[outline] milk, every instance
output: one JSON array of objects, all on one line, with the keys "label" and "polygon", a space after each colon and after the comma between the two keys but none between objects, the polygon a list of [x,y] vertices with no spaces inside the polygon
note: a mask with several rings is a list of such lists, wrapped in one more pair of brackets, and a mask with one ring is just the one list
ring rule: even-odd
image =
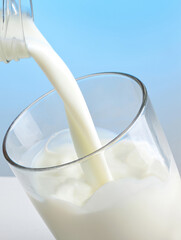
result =
[{"label": "milk", "polygon": [[[25,19],[24,27],[25,31],[25,36],[28,49],[31,55],[39,65],[42,69],[51,82],[54,87],[61,97],[63,99],[71,133],[77,155],[79,158],[89,154],[100,148],[102,146],[98,137],[91,117],[85,101],[76,81],[72,75],[70,71],[62,60],[51,47],[38,30],[30,19]],[[96,189],[105,183],[112,180],[112,177],[103,156],[99,156],[99,159],[95,158],[91,160],[88,164],[81,164],[85,172],[95,189]]]},{"label": "milk", "polygon": [[[60,96],[63,99],[72,137],[78,158],[85,156],[102,147],[102,146],[98,137],[91,117],[85,101],[76,81],[68,68],[63,61],[52,48],[33,23],[32,19],[25,15],[24,14],[23,19],[24,33],[26,45],[29,53],[39,65],[53,85]],[[102,154],[98,158],[94,158],[88,163],[82,164],[82,168],[86,171],[86,176],[94,187],[95,190],[105,183],[112,180],[112,177]],[[21,27],[19,19],[17,16],[11,16],[9,22],[8,30],[5,41],[2,39],[5,48],[9,50],[11,47],[7,43],[15,33]],[[18,47],[18,54],[15,50],[14,55],[16,60],[16,55],[24,56],[24,49],[21,47],[22,41],[13,41]]]},{"label": "milk", "polygon": [[[81,162],[75,163],[53,171],[45,172],[35,177],[34,183],[36,195],[30,197],[33,203],[46,223],[50,228],[56,239],[93,240],[118,240],[122,239],[127,240],[172,240],[181,239],[181,230],[180,226],[181,216],[181,195],[180,178],[176,166],[172,162],[170,172],[158,153],[155,154],[150,145],[145,142],[132,142],[127,140],[123,140],[115,146],[105,151],[104,155],[114,181],[105,184],[95,192],[92,187],[86,180],[81,166]],[[71,139],[69,130],[67,129],[52,136],[40,151],[35,155],[33,167],[45,167],[63,164],[68,162],[75,158],[76,154]],[[97,129],[102,143],[104,144],[116,135],[107,130]],[[61,146],[58,148],[58,144],[61,140]]]}]

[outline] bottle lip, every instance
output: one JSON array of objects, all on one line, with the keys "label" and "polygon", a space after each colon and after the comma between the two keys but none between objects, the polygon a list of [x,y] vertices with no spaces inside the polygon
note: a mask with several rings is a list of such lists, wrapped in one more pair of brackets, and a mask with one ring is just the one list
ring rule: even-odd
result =
[{"label": "bottle lip", "polygon": [[[6,63],[11,62],[9,61],[14,60],[16,61],[23,57],[30,57],[26,43],[25,38],[23,22],[23,14],[25,14],[33,20],[34,20],[34,17],[32,0],[27,1],[23,0],[2,0],[2,9],[0,9],[0,61],[4,61]],[[9,39],[7,36],[8,36],[9,26],[12,19],[11,17],[14,17],[19,18],[19,30],[15,31],[13,35],[10,35]],[[16,51],[16,42],[15,44],[16,39],[18,44],[19,42],[19,47],[25,52],[24,56],[18,56],[18,51]],[[17,33],[18,31],[18,35],[16,35]]]},{"label": "bottle lip", "polygon": [[6,0],[2,0],[2,9],[0,9],[0,61],[2,61],[6,63],[8,63],[8,60],[6,59],[5,48],[3,42],[3,41],[5,37],[4,34],[5,36],[5,31],[7,23],[6,18],[6,13],[5,15],[6,9],[5,10],[6,3],[5,5]]},{"label": "bottle lip", "polygon": [[113,139],[107,143],[107,144],[93,152],[81,158],[76,159],[72,161],[59,165],[57,165],[49,167],[38,168],[32,167],[28,167],[21,165],[14,161],[10,158],[7,151],[6,144],[8,137],[8,135],[11,130],[18,119],[27,111],[40,101],[47,97],[52,93],[55,92],[55,88],[42,96],[36,100],[19,114],[15,120],[12,123],[8,129],[5,135],[3,142],[3,153],[5,158],[8,162],[11,165],[19,169],[26,170],[34,172],[47,171],[60,168],[72,164],[86,160],[87,160],[91,157],[96,155],[99,154],[112,146],[124,136],[130,130],[137,120],[141,117],[144,112],[145,108],[148,98],[146,87],[144,85],[139,79],[131,75],[126,73],[114,72],[99,72],[101,73],[88,74],[90,75],[83,76],[76,79],[77,81],[92,77],[103,75],[118,75],[127,77],[132,80],[136,82],[140,88],[142,93],[142,100],[141,105],[137,113],[130,124],[121,132]]}]

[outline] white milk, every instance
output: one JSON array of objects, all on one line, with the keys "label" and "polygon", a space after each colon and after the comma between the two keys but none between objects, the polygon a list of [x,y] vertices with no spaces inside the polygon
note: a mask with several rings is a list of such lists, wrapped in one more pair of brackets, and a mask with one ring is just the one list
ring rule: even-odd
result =
[{"label": "white milk", "polygon": [[[27,25],[24,26],[26,39],[28,49],[31,55],[39,65],[45,73],[63,100],[64,102],[66,112],[70,130],[76,152],[79,158],[84,156],[98,149],[102,146],[99,139],[97,134],[91,117],[85,101],[80,90],[76,81],[72,75],[70,71],[62,60],[51,47],[34,25],[32,21],[27,21]],[[91,160],[88,164],[82,164],[82,167],[86,173],[88,178],[91,182],[95,189],[107,182],[113,180],[103,156],[99,156],[99,158],[95,158]],[[33,36],[36,32],[36,34],[33,38]]]},{"label": "white milk", "polygon": [[[121,240],[177,240],[181,239],[181,230],[180,226],[181,218],[181,192],[180,177],[173,162],[169,173],[168,170],[160,156],[155,154],[150,146],[144,142],[132,142],[124,140],[105,152],[105,157],[114,181],[105,184],[95,192],[86,180],[81,167],[81,163],[75,163],[68,166],[39,174],[34,178],[35,195],[30,197],[35,206],[54,235],[59,240],[93,240]],[[34,167],[44,167],[62,164],[70,161],[75,158],[76,154],[72,144],[69,130],[65,130],[54,135],[46,145],[40,151],[34,158]],[[103,144],[115,135],[108,131],[98,130]],[[58,146],[61,140],[61,147]]]},{"label": "white milk", "polygon": [[[85,101],[76,81],[68,68],[63,61],[52,48],[36,27],[32,19],[24,15],[23,18],[24,34],[27,47],[29,53],[39,65],[53,85],[60,96],[63,99],[71,133],[78,158],[82,157],[91,153],[98,149],[102,146],[97,134],[91,117]],[[98,158],[94,158],[89,162],[82,165],[88,179],[94,187],[95,190],[105,183],[112,180],[112,177],[102,154]],[[3,43],[7,50],[5,51],[12,50],[11,44],[8,46],[8,39],[11,39],[15,35],[15,31],[20,27],[20,22],[18,17],[10,17],[7,35]],[[22,42],[12,42],[17,46],[13,48],[14,59],[16,59],[16,55],[24,56],[24,50],[22,46]]]},{"label": "white milk", "polygon": [[[74,145],[78,158],[82,157],[100,148],[101,144],[97,134],[91,117],[85,101],[76,81],[70,71],[62,60],[52,48],[38,30],[30,18],[25,18],[24,23],[24,29],[27,47],[31,55],[39,65],[53,85],[61,97],[63,99],[69,124]],[[88,178],[91,182],[95,189],[107,182],[112,180],[112,178],[106,163],[103,156],[99,156],[99,159],[95,158],[90,161],[86,164],[82,164],[82,167],[86,173]]]}]

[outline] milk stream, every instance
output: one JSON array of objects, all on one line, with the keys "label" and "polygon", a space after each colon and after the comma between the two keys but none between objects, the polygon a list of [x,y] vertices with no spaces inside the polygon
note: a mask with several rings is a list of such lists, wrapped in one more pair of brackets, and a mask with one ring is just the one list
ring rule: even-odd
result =
[{"label": "milk stream", "polygon": [[[58,93],[61,97],[63,99],[70,128],[72,137],[78,158],[80,158],[89,154],[102,147],[94,126],[92,119],[83,96],[74,77],[66,65],[49,44],[36,27],[32,19],[25,15],[23,17],[23,22],[25,39],[28,51],[44,72]],[[112,177],[109,170],[106,162],[103,155],[98,156],[82,164],[82,167],[85,172],[88,179],[94,187],[96,189],[107,182],[111,181]],[[5,41],[12,36],[17,29],[20,25],[19,17],[10,17],[13,18],[9,22],[9,26],[7,35]],[[19,56],[23,56],[23,52],[20,54],[18,51]],[[21,44],[18,41],[17,46]],[[5,45],[7,49],[9,45]],[[20,51],[21,47],[17,49]],[[16,56],[16,51],[14,53]]]}]

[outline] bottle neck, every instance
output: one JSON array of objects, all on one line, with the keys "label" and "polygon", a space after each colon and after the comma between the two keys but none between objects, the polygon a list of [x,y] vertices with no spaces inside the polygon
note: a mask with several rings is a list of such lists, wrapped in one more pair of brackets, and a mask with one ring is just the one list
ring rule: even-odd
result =
[{"label": "bottle neck", "polygon": [[24,15],[28,15],[28,17],[33,18],[33,14],[32,1],[30,0],[27,5],[27,1],[23,0],[0,0],[2,5],[0,11],[0,61],[8,62],[12,60],[18,60],[21,58],[26,58],[30,56],[27,49],[26,44],[24,33],[24,28],[23,21]]}]

